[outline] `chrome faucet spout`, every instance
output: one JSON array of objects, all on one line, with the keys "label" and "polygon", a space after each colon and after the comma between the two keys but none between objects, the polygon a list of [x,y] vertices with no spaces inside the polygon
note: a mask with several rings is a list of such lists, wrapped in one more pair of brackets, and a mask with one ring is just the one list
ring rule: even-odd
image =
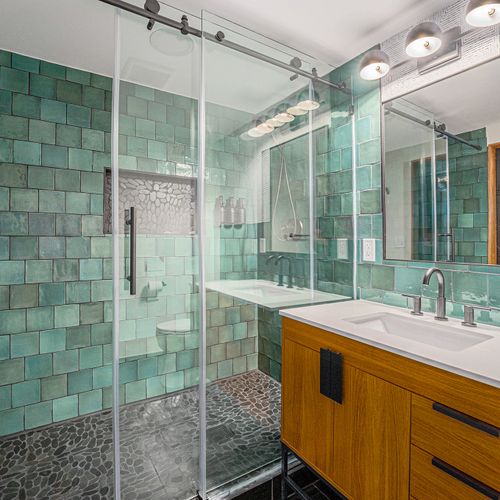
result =
[{"label": "chrome faucet spout", "polygon": [[438,267],[433,267],[428,269],[423,278],[422,283],[424,285],[428,285],[432,276],[435,274],[437,279],[438,285],[438,296],[436,300],[436,314],[435,319],[442,321],[446,321],[448,319],[446,316],[446,308],[445,285],[445,278],[443,273]]}]

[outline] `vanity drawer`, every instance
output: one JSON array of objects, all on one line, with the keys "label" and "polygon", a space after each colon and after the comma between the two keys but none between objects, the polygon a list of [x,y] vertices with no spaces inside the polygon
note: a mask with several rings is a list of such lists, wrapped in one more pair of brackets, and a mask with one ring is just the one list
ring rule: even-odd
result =
[{"label": "vanity drawer", "polygon": [[499,499],[500,497],[498,492],[488,487],[457,469],[412,445],[411,452],[410,495],[417,500],[476,500]]},{"label": "vanity drawer", "polygon": [[412,443],[425,451],[495,489],[500,490],[500,429],[492,425],[469,416],[453,409],[414,394],[412,398],[412,416],[411,437]]}]

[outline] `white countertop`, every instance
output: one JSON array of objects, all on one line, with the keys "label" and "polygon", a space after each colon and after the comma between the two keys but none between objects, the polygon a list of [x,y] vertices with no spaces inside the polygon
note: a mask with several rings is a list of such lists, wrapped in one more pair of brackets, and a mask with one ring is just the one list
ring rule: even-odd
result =
[{"label": "white countertop", "polygon": [[249,280],[231,280],[209,281],[206,284],[207,289],[228,295],[244,301],[256,304],[271,310],[283,308],[300,306],[330,302],[347,301],[351,298],[341,295],[297,287],[289,288],[286,286],[278,286],[277,283],[271,281],[258,279],[251,279]]},{"label": "white countertop", "polygon": [[[459,319],[451,318],[445,323],[437,322],[432,314],[424,313],[424,316],[416,317],[410,315],[409,310],[362,300],[351,301],[280,310],[280,315],[377,347],[478,381],[493,386],[500,388],[500,328],[479,324],[477,328],[463,327]],[[403,316],[421,324],[423,328],[439,323],[462,332],[475,332],[490,336],[490,339],[462,350],[452,351],[376,330],[363,325],[346,321],[355,317],[385,312]]]}]

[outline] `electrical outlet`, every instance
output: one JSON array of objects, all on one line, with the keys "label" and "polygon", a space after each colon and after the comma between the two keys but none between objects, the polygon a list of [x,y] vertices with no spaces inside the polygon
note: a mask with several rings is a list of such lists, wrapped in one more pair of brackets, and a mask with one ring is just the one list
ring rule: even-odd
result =
[{"label": "electrical outlet", "polygon": [[375,244],[376,240],[374,239],[363,239],[363,261],[370,262],[375,262],[376,260],[376,246]]},{"label": "electrical outlet", "polygon": [[348,258],[348,241],[345,237],[341,239],[337,239],[337,258],[341,260],[347,260]]},{"label": "electrical outlet", "polygon": [[259,238],[259,252],[261,253],[265,253],[266,251],[266,239],[264,238]]}]

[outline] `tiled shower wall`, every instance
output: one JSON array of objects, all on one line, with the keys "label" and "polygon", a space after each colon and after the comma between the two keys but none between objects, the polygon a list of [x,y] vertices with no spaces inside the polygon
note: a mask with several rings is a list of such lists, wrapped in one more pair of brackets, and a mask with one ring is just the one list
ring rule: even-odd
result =
[{"label": "tiled shower wall", "polygon": [[[111,79],[6,52],[0,52],[0,436],[100,410],[111,405],[111,236],[103,234],[103,170],[110,166]],[[188,235],[180,237],[152,235],[138,238],[139,295],[132,299],[123,291],[121,343],[123,358],[120,373],[122,401],[129,402],[178,390],[198,382],[196,323],[187,335],[156,336],[156,322],[195,313],[197,305],[197,271],[196,239]],[[120,168],[196,177],[196,145],[190,138],[197,133],[193,123],[195,102],[189,99],[125,83],[121,92],[120,143]],[[210,333],[209,376],[214,379],[256,367],[256,313],[215,294],[209,294],[211,329]],[[220,175],[210,183],[224,188],[240,166],[229,159],[238,145],[225,146],[223,134],[222,139],[208,146],[224,155],[226,164],[209,155]],[[147,281],[164,277],[166,285],[156,298],[147,297]],[[231,232],[231,240],[240,238]]]},{"label": "tiled shower wall", "polygon": [[[352,140],[351,99],[349,95],[335,90],[329,90],[322,96],[323,106],[329,109],[330,116],[329,125],[316,129],[313,133],[313,149],[315,184],[315,225],[314,229],[316,269],[315,278],[315,287],[319,290],[352,297],[353,285],[352,261],[353,257],[353,234],[352,165],[353,155]],[[259,324],[259,368],[277,380],[281,380],[281,319],[278,312],[259,308],[258,316]],[[305,134],[283,145],[292,187],[292,196],[299,211],[307,217],[309,197],[308,188],[308,146],[307,129],[303,128]],[[308,253],[284,252],[293,261],[295,285],[309,287],[310,278]],[[267,254],[259,254],[259,278],[277,280],[275,263],[266,263]],[[351,76],[349,69],[341,67],[331,72],[329,76],[332,82],[344,81],[350,86]],[[348,259],[340,259],[337,255],[337,239],[345,239],[348,247]],[[277,181],[277,176],[272,173],[280,168],[280,155],[271,155],[271,182]],[[288,203],[288,199],[283,195],[283,203]]]}]

